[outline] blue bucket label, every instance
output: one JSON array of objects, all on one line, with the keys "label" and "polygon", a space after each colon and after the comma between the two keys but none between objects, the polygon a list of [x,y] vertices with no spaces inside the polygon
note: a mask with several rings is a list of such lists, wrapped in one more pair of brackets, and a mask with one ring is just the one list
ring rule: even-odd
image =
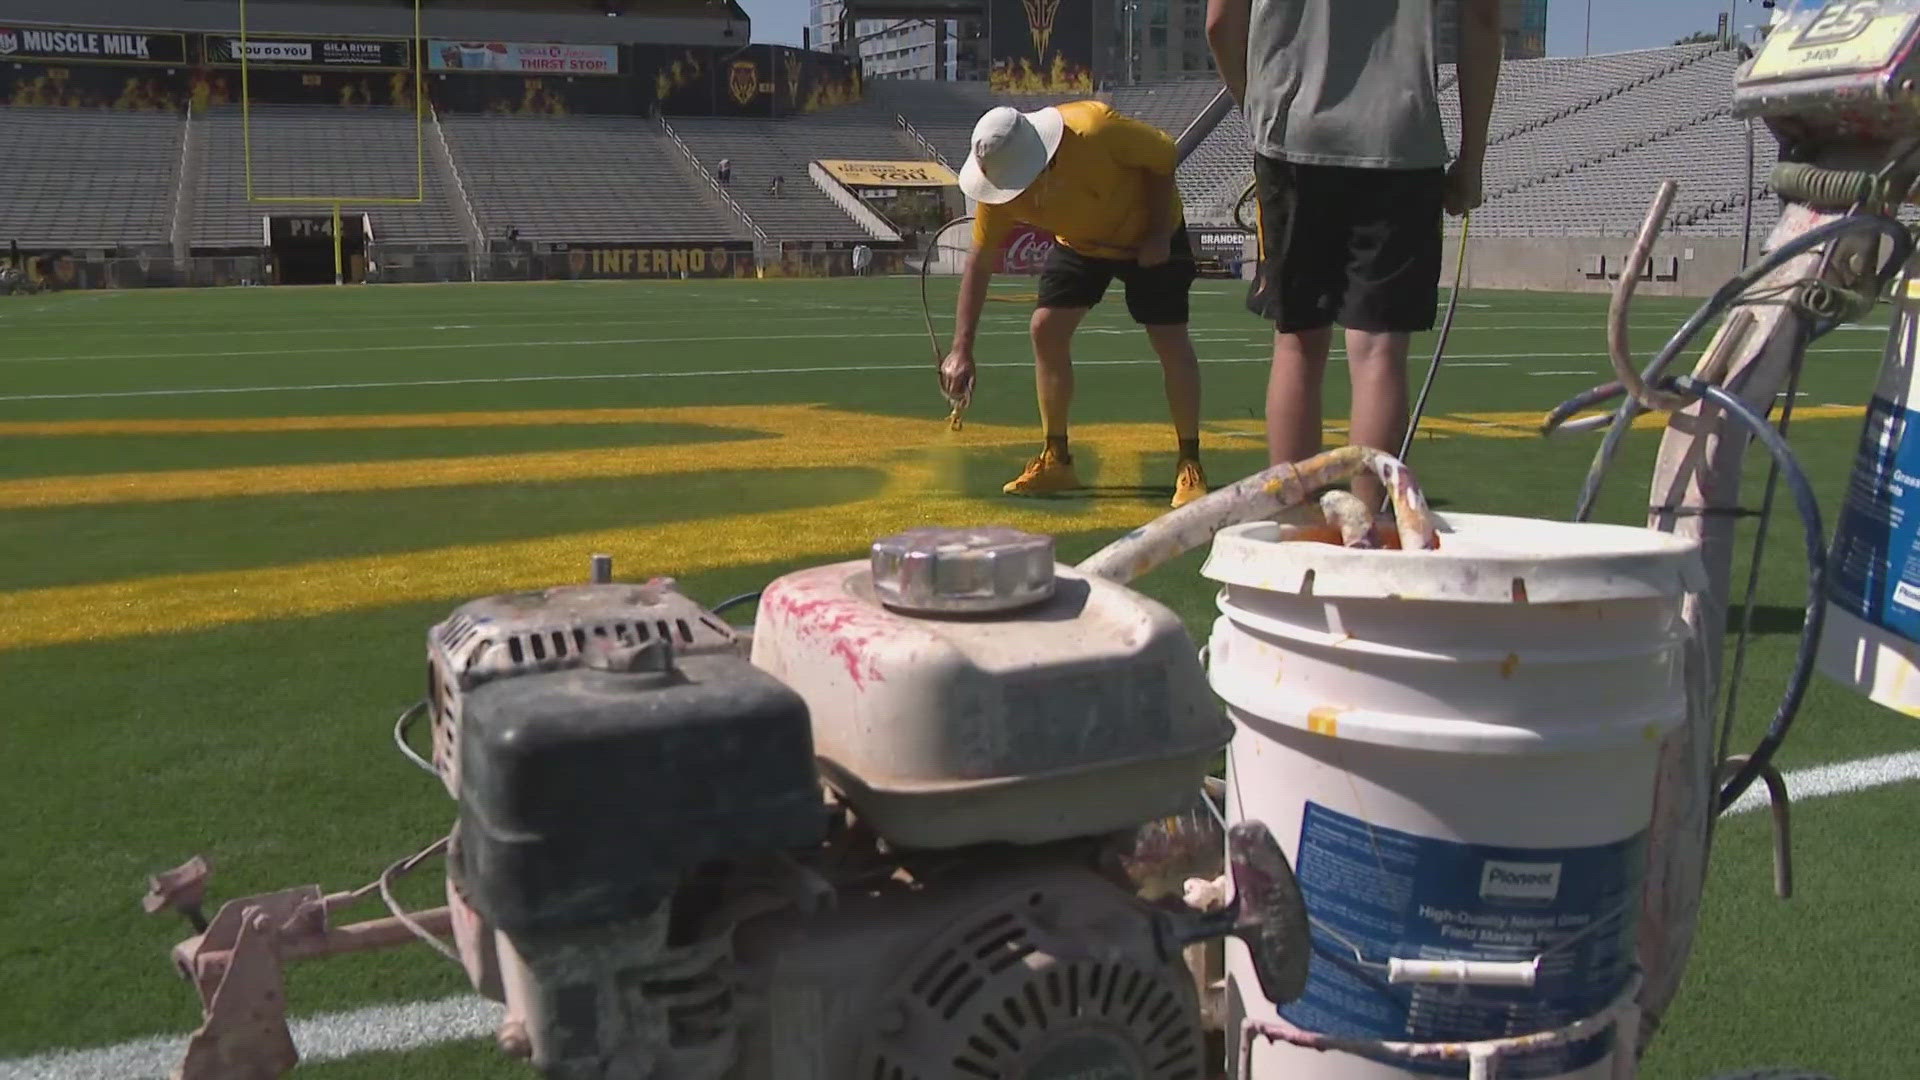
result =
[{"label": "blue bucket label", "polygon": [[[1281,1011],[1292,1024],[1331,1035],[1415,1042],[1484,1040],[1553,1029],[1600,1012],[1623,990],[1633,966],[1633,935],[1645,854],[1645,833],[1599,847],[1511,848],[1433,839],[1368,823],[1309,801],[1302,824],[1296,872],[1313,926],[1314,950],[1306,993]],[[1387,958],[1522,961],[1544,954],[1534,988],[1387,984]],[[1607,1030],[1571,1044],[1502,1058],[1500,1075],[1510,1080],[1557,1075],[1593,1065],[1605,1056],[1613,1034]],[[1468,1077],[1467,1062],[1418,1062],[1382,1057],[1407,1071],[1437,1076]]]},{"label": "blue bucket label", "polygon": [[1836,606],[1865,621],[1913,642],[1920,642],[1920,534],[1920,438],[1908,442],[1908,432],[1920,433],[1915,412],[1877,394],[1871,399],[1833,543],[1827,597]]}]

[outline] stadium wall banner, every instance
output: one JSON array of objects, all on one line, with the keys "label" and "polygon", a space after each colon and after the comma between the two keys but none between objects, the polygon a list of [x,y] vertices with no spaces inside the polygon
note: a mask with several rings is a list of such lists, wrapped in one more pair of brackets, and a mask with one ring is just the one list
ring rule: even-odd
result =
[{"label": "stadium wall banner", "polygon": [[754,269],[753,242],[728,240],[708,243],[648,245],[640,244],[566,245],[549,256],[548,277],[581,279],[627,278],[720,278],[750,276]]},{"label": "stadium wall banner", "polygon": [[1039,275],[1057,242],[1053,235],[1029,225],[1021,224],[1008,233],[1000,248],[997,272],[1013,274]]},{"label": "stadium wall banner", "polygon": [[103,30],[96,28],[21,26],[0,25],[0,61],[46,60],[103,63],[122,63],[182,65],[187,62],[186,36],[178,33],[159,33],[142,30]]},{"label": "stadium wall banner", "polygon": [[989,86],[996,92],[1025,94],[1075,92],[1093,93],[1094,85],[1094,0],[988,0]]},{"label": "stadium wall banner", "polygon": [[430,40],[427,46],[427,66],[430,71],[495,72],[528,75],[588,75],[615,76],[621,73],[620,46],[485,41],[473,42]]},{"label": "stadium wall banner", "polygon": [[[249,37],[244,45],[249,66],[260,65],[330,69],[409,70],[409,42],[403,39],[282,37]],[[239,67],[242,43],[237,35],[209,34],[203,39],[203,55],[207,65]]]},{"label": "stadium wall banner", "polygon": [[850,187],[875,188],[919,187],[943,187],[957,185],[958,179],[951,170],[934,162],[914,161],[884,161],[821,159],[817,162],[831,175]]},{"label": "stadium wall banner", "polygon": [[1203,257],[1240,259],[1244,257],[1246,240],[1253,234],[1243,230],[1211,228],[1199,228],[1189,230],[1198,254]]}]

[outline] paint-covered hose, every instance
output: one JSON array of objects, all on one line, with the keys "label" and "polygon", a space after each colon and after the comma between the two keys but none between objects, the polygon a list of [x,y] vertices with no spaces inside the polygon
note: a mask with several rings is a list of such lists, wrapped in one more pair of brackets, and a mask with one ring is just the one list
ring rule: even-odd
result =
[{"label": "paint-covered hose", "polygon": [[1439,541],[1432,518],[1414,474],[1395,457],[1373,448],[1349,446],[1327,451],[1299,463],[1277,465],[1221,489],[1158,518],[1105,547],[1077,566],[1081,573],[1124,584],[1209,541],[1218,531],[1233,525],[1268,519],[1283,510],[1302,504],[1315,492],[1370,470],[1388,490],[1403,550],[1436,549]]},{"label": "paint-covered hose", "polygon": [[[1914,238],[1896,219],[1875,213],[1859,213],[1829,221],[1787,241],[1752,266],[1726,282],[1687,319],[1639,375],[1643,383],[1659,386],[1668,366],[1707,323],[1738,301],[1746,291],[1780,266],[1814,248],[1851,231],[1879,231],[1892,241],[1890,255],[1882,264],[1876,281],[1889,282],[1914,252]],[[1584,481],[1572,520],[1585,521],[1590,518],[1601,484],[1641,403],[1630,398],[1622,402]],[[1596,393],[1609,397],[1622,395],[1618,381],[1588,392],[1583,398]],[[1837,324],[1834,320],[1812,328],[1815,337]],[[1573,415],[1563,404],[1548,419]]]}]

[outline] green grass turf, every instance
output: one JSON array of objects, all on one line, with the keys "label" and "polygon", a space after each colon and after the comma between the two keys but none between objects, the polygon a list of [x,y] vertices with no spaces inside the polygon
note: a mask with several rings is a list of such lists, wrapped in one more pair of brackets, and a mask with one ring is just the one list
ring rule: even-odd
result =
[{"label": "green grass turf", "polygon": [[[216,898],[307,882],[354,886],[444,829],[452,803],[391,750],[390,719],[418,694],[421,634],[461,598],[76,645],[0,650],[0,757],[9,767],[0,810],[13,825],[0,860],[0,1058],[186,1030],[197,1017],[191,990],[174,978],[164,955],[182,927],[138,912],[144,874],[202,851],[216,862]],[[255,417],[805,402],[926,420],[930,446],[941,416],[914,282],[879,280],[233,290],[64,295],[0,303],[0,420]],[[1904,787],[1825,800],[1795,813],[1800,892],[1786,904],[1769,896],[1765,820],[1746,816],[1725,826],[1689,984],[1646,1064],[1646,1077],[1677,1080],[1744,1065],[1795,1063],[1851,1078],[1905,1075],[1908,1056],[1868,1021],[1912,1014],[1917,1003],[1899,918],[1918,891]],[[713,473],[5,511],[0,517],[0,619],[9,591],[189,571],[259,568],[314,559],[407,551],[854,501],[872,492],[878,476],[862,469],[810,470],[808,482],[727,472],[725,441],[713,442]],[[732,434],[663,424],[0,439],[0,478],[471,456],[574,449],[627,453]],[[1603,376],[1603,298],[1540,294],[1468,294],[1429,414],[1544,410]],[[1593,442],[1447,437],[1420,440],[1411,457],[1435,503],[1459,510],[1567,517]],[[1088,319],[1077,351],[1081,371],[1076,421],[1163,421],[1165,406],[1147,348],[1115,299]],[[1267,333],[1240,309],[1237,284],[1203,280],[1194,307],[1210,422],[1245,421],[1260,411]],[[1738,738],[1749,744],[1763,727],[1796,640],[1804,585],[1795,524],[1782,506],[1765,564]],[[291,996],[300,1013],[458,993],[461,976],[420,949],[297,966]],[[1817,681],[1782,761],[1795,767],[1914,747],[1920,727]],[[1023,302],[989,304],[982,381],[972,418],[1026,426],[1034,421]],[[443,1080],[527,1075],[481,1042],[306,1067],[313,1077]],[[1804,404],[1863,402],[1877,364],[1878,334],[1843,329],[1825,340],[1803,383]],[[1852,460],[1857,420],[1807,421],[1793,436],[1830,516]],[[1139,583],[1204,636],[1213,607],[1194,552]],[[1602,519],[1638,522],[1656,438],[1631,437],[1602,503]],[[682,576],[691,593],[710,600],[753,588],[809,559],[759,563]],[[1018,447],[969,451],[960,482],[989,505],[1027,451]],[[1693,305],[1691,300],[1641,299],[1634,347],[1650,354]],[[1080,525],[1091,500],[1049,501],[1069,561],[1113,538]],[[1216,482],[1260,468],[1259,441],[1210,438],[1208,454]],[[1143,490],[1099,492],[1152,516],[1163,508],[1171,455],[1148,456]],[[1328,376],[1327,415],[1344,417],[1348,393],[1338,365]],[[661,551],[622,574],[674,573],[674,553]],[[1099,483],[1101,449],[1084,447],[1083,472]],[[952,284],[935,286],[944,331]],[[1416,340],[1416,379],[1432,343]],[[432,873],[412,886],[430,902]]]}]

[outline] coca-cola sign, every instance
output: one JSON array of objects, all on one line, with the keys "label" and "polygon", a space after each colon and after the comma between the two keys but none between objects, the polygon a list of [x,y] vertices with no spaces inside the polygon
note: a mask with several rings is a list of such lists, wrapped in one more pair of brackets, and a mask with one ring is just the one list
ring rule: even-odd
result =
[{"label": "coca-cola sign", "polygon": [[1053,235],[1029,225],[1022,224],[1015,227],[1007,236],[1001,248],[999,272],[1017,274],[1038,275],[1042,270],[1056,243]]}]

